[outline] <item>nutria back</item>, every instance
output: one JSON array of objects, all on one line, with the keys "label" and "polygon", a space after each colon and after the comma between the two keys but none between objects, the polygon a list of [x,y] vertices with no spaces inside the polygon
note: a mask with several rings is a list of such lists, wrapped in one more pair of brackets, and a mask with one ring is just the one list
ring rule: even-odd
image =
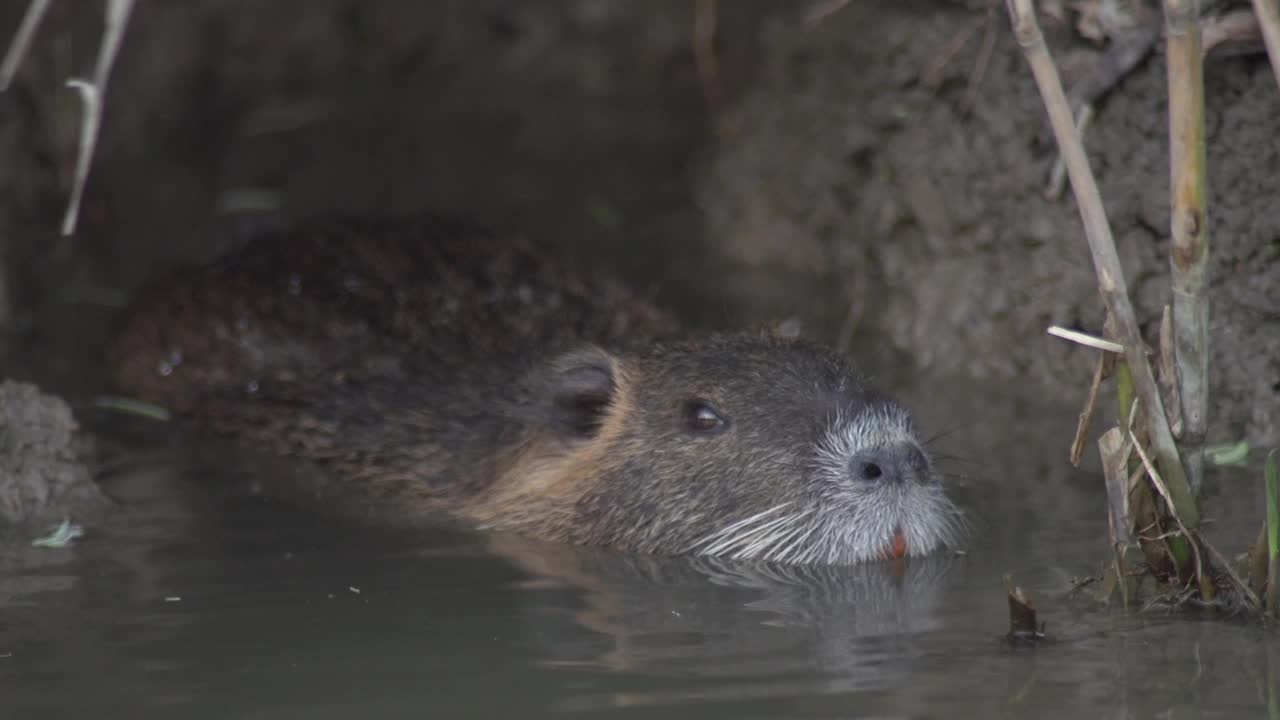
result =
[{"label": "nutria back", "polygon": [[478,525],[559,541],[662,553],[692,553],[799,563],[851,563],[885,556],[929,553],[955,539],[959,521],[905,409],[870,386],[839,356],[821,347],[764,334],[686,335],[669,317],[613,279],[576,270],[517,239],[498,238],[456,221],[422,219],[319,222],[272,233],[210,266],[182,271],[147,288],[128,310],[108,359],[123,389],[171,408],[190,422],[248,444],[318,463],[352,489],[355,502],[384,506],[387,516],[418,518],[444,512]]},{"label": "nutria back", "polygon": [[477,358],[511,360],[538,348],[564,347],[582,340],[614,345],[635,337],[649,339],[674,333],[676,322],[611,278],[581,273],[540,253],[521,237],[499,237],[465,221],[428,215],[404,219],[330,218],[270,232],[210,265],[176,271],[145,287],[129,306],[107,354],[116,382],[147,400],[181,411],[192,410],[201,394],[224,391],[249,393],[267,383],[334,374],[358,377],[401,377],[469,364]]}]

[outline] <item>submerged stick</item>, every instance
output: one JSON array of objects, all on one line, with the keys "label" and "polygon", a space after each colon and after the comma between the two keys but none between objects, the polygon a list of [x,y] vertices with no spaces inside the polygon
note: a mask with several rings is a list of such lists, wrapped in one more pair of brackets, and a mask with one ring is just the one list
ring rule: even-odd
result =
[{"label": "submerged stick", "polygon": [[1008,603],[1010,628],[1005,639],[1012,644],[1033,644],[1045,639],[1044,624],[1039,622],[1034,605],[1022,588],[1015,585],[1010,574],[1005,574],[1003,578]]},{"label": "submerged stick", "polygon": [[1267,51],[1272,69],[1278,85],[1280,85],[1280,0],[1253,0],[1254,11]]},{"label": "submerged stick", "polygon": [[1137,319],[1128,297],[1127,288],[1100,195],[1082,146],[1057,72],[1035,19],[1031,0],[1006,0],[1016,37],[1028,60],[1045,103],[1058,144],[1066,159],[1069,176],[1086,232],[1102,297],[1122,342],[1137,393],[1146,409],[1147,429],[1156,462],[1168,487],[1173,508],[1183,523],[1190,527],[1199,526],[1199,514],[1169,426],[1151,367],[1147,359]]},{"label": "submerged stick", "polygon": [[1208,336],[1209,304],[1207,290],[1209,239],[1206,199],[1207,182],[1205,148],[1204,91],[1200,25],[1200,0],[1165,0],[1166,44],[1170,157],[1171,229],[1172,233],[1171,260],[1173,300],[1173,337],[1182,420],[1180,447],[1192,494],[1201,491],[1203,473],[1203,450],[1207,426],[1208,392]]}]

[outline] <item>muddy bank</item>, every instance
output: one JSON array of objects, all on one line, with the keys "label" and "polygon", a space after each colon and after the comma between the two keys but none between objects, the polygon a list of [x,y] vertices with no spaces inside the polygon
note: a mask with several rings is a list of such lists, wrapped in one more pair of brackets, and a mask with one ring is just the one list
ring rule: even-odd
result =
[{"label": "muddy bank", "polygon": [[99,517],[109,504],[94,482],[88,464],[92,450],[89,440],[80,433],[78,424],[69,406],[60,398],[45,394],[33,385],[5,380],[0,383],[0,538],[15,534],[45,533],[47,525],[70,519],[80,522]]},{"label": "muddy bank", "polygon": [[[180,5],[139,2],[113,72],[104,127],[77,237],[55,237],[74,158],[79,105],[63,79],[88,72],[98,48],[99,15],[75,4],[54,3],[12,92],[0,95],[0,235],[15,316],[36,375],[57,364],[60,392],[72,381],[91,391],[110,317],[142,280],[174,262],[213,257],[264,221],[328,211],[404,212],[424,209],[467,214],[503,232],[517,232],[618,273],[694,321],[719,326],[799,315],[805,332],[833,341],[857,327],[854,351],[906,356],[920,368],[1000,380],[1025,379],[1057,400],[1078,403],[1088,377],[1089,353],[1044,336],[1048,323],[1098,330],[1101,307],[1073,199],[1041,197],[1054,149],[1038,94],[1001,13],[993,14],[994,46],[970,104],[969,84],[987,31],[983,2],[850,3],[810,27],[802,19],[815,4],[746,0],[718,4],[716,43],[723,113],[710,113],[693,51],[694,3],[567,0],[544,3],[454,0],[420,4],[323,0],[305,12],[240,0],[201,0]],[[1269,179],[1280,165],[1280,100],[1262,57],[1211,59],[1208,71],[1214,307],[1215,438],[1280,442],[1280,214]],[[1103,104],[1087,140],[1140,312],[1150,326],[1168,293],[1164,72],[1159,57],[1149,60]],[[1060,59],[1092,53],[1061,29],[1053,35]],[[0,29],[17,27],[21,3],[0,7]]]},{"label": "muddy bank", "polygon": [[[98,49],[99,6],[54,3],[13,90],[0,100],[0,222],[19,236],[10,250],[18,311],[51,299],[114,303],[160,265],[217,254],[245,216],[303,216],[319,211],[403,212],[423,209],[468,214],[505,230],[520,230],[622,270],[643,283],[663,274],[664,251],[687,244],[698,231],[690,213],[687,163],[710,131],[707,101],[692,50],[693,4],[679,0],[645,3],[599,0],[522,3],[505,0],[445,0],[429,3],[321,1],[300,8],[239,0],[201,0],[184,4],[138,2],[112,74],[107,110],[77,238],[53,238],[70,183],[79,111],[75,95],[62,85],[67,75],[88,73]],[[772,0],[744,0],[718,17],[718,89],[725,100],[740,93],[756,55],[754,29],[762,16],[788,4]],[[94,292],[76,292],[21,280],[29,267],[48,268]],[[0,8],[0,29],[17,28],[23,2]]]},{"label": "muddy bank", "polygon": [[[721,252],[736,298],[759,309],[785,307],[839,328],[853,304],[865,335],[929,369],[1000,379],[1029,379],[1057,398],[1075,402],[1084,395],[1092,359],[1089,353],[1044,336],[1050,323],[1099,331],[1103,312],[1074,200],[1069,191],[1055,202],[1042,196],[1055,151],[1040,98],[1002,12],[994,16],[995,47],[969,104],[969,87],[987,28],[985,15],[938,3],[851,4],[811,28],[778,19],[767,25],[758,84],[722,121],[730,133],[711,153],[698,189],[710,244]],[[1206,78],[1212,253],[1213,437],[1280,443],[1280,206],[1275,202],[1280,153],[1280,94],[1263,56],[1208,60]],[[1138,311],[1150,339],[1169,291],[1168,172],[1164,62],[1159,54],[1150,58],[1101,105],[1086,140]],[[1092,53],[1059,30],[1051,44],[1066,70]],[[799,291],[817,278],[843,286],[838,300]],[[773,296],[761,296],[760,287],[778,288]],[[963,33],[969,38],[948,58]]]}]

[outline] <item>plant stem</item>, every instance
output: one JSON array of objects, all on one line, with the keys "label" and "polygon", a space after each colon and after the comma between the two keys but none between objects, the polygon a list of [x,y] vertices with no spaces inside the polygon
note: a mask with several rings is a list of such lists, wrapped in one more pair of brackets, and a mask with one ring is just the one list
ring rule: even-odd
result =
[{"label": "plant stem", "polygon": [[1146,418],[1155,461],[1167,486],[1175,512],[1189,529],[1198,526],[1199,514],[1167,420],[1135,314],[1127,296],[1127,288],[1099,192],[1091,172],[1057,72],[1035,19],[1031,0],[1006,0],[1016,37],[1028,60],[1045,103],[1058,144],[1066,160],[1069,176],[1086,232],[1102,297],[1115,323]]},{"label": "plant stem", "polygon": [[1165,0],[1167,77],[1169,97],[1169,119],[1173,313],[1177,384],[1183,420],[1179,445],[1192,493],[1200,493],[1203,475],[1203,452],[1207,423],[1208,393],[1208,335],[1209,301],[1206,293],[1209,251],[1208,217],[1206,207],[1206,174],[1203,73],[1198,0]]}]

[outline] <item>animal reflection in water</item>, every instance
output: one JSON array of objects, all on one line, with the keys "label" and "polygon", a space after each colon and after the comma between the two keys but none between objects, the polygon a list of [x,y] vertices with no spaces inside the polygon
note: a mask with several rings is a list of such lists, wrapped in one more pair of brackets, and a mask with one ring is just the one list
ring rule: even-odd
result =
[{"label": "animal reflection in water", "polygon": [[[777,692],[790,671],[812,673],[815,664],[830,680],[829,691],[874,684],[877,662],[887,650],[907,657],[920,651],[914,639],[941,626],[947,580],[965,559],[952,554],[847,566],[793,565],[708,557],[655,557],[540,542],[502,533],[491,538],[490,549],[528,573],[527,589],[569,589],[580,592],[581,608],[572,616],[579,628],[590,631],[586,637],[540,629],[540,636],[556,637],[545,649],[548,666],[634,672],[652,676],[735,680],[724,689],[726,699]],[[691,691],[682,683],[647,693],[612,693],[580,699],[590,705],[634,705],[688,700],[679,693],[694,692],[704,701],[717,685],[713,682]],[[755,677],[760,681],[746,686],[738,680]]]}]

